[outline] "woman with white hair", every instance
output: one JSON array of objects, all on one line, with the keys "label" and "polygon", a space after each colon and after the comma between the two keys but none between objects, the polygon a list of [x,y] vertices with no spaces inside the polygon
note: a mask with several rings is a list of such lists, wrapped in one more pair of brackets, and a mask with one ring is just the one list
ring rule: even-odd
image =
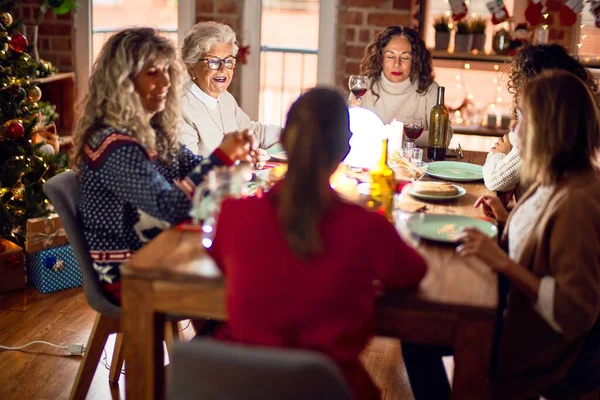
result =
[{"label": "woman with white hair", "polygon": [[217,166],[230,165],[239,160],[249,161],[254,138],[246,132],[236,132],[226,135],[212,154],[206,157],[196,156],[179,143],[177,132],[180,120],[179,85],[182,69],[176,59],[176,50],[169,41],[151,28],[130,28],[117,33],[105,43],[94,66],[80,121],[74,137],[74,168],[78,171],[82,194],[77,206],[84,236],[102,287],[116,304],[120,298],[120,264],[167,226],[180,223],[187,218],[194,190],[208,171]]},{"label": "woman with white hair", "polygon": [[[182,97],[183,131],[181,142],[198,155],[208,155],[217,147],[226,133],[242,129],[248,129],[256,136],[260,149],[267,149],[279,141],[281,127],[252,121],[249,117],[238,105],[235,99],[227,90],[231,82],[236,64],[237,51],[236,36],[232,29],[227,25],[211,21],[196,24],[184,40],[181,52],[190,78],[184,85]],[[259,150],[259,160],[265,160],[269,157],[264,150]]]}]

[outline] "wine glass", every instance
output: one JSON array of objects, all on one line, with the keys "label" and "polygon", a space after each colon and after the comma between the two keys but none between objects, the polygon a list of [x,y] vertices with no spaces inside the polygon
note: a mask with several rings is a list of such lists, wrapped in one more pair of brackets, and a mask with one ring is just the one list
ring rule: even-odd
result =
[{"label": "wine glass", "polygon": [[367,91],[367,83],[368,79],[367,76],[359,75],[351,75],[349,79],[349,88],[352,93],[356,99],[360,99]]},{"label": "wine glass", "polygon": [[403,124],[403,131],[407,141],[406,148],[411,149],[415,148],[414,141],[420,137],[424,129],[423,121],[421,117],[409,116],[404,119]]}]

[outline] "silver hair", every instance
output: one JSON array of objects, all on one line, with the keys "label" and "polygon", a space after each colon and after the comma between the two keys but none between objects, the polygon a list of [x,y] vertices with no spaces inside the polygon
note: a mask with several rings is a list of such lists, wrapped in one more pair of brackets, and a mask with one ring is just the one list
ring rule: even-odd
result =
[{"label": "silver hair", "polygon": [[232,45],[232,53],[235,57],[238,51],[238,47],[235,33],[230,26],[213,21],[197,23],[187,35],[184,40],[181,52],[182,59],[188,69],[193,67],[204,55],[208,53],[214,44],[223,43]]}]

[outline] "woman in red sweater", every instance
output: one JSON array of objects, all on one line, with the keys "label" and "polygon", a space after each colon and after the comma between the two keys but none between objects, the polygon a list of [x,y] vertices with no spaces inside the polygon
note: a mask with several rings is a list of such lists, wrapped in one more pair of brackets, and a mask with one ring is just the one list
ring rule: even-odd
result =
[{"label": "woman in red sweater", "polygon": [[321,88],[308,91],[292,105],[281,137],[289,162],[286,178],[264,197],[225,201],[222,206],[214,242],[210,252],[227,277],[229,324],[231,340],[254,345],[313,350],[326,354],[340,367],[357,399],[379,399],[379,392],[360,362],[359,357],[374,333],[374,281],[382,282],[384,288],[415,289],[425,274],[426,265],[422,258],[402,241],[394,227],[384,217],[342,200],[330,187],[329,178],[349,150],[349,116],[344,99],[335,91]]}]

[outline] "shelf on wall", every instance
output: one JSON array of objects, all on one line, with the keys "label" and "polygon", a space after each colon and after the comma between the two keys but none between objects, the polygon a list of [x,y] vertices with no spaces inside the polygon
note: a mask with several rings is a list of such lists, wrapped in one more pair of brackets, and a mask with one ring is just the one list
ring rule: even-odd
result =
[{"label": "shelf on wall", "polygon": [[35,79],[35,82],[39,84],[44,84],[58,81],[66,79],[70,79],[74,81],[75,77],[75,73],[73,72],[66,72],[62,73],[57,73],[53,75],[41,78],[39,78]]},{"label": "shelf on wall", "polygon": [[431,50],[434,67],[464,69],[468,69],[482,71],[494,71],[507,72],[509,69],[510,56],[492,54],[465,52],[461,53],[457,52],[452,52],[437,50]]},{"label": "shelf on wall", "polygon": [[481,136],[502,137],[503,135],[508,133],[508,129],[498,128],[490,128],[482,126],[476,125],[452,125],[453,132],[456,134],[469,135]]},{"label": "shelf on wall", "polygon": [[56,111],[58,114],[58,119],[55,121],[58,134],[61,136],[71,135],[73,125],[74,127],[76,94],[75,91],[75,73],[71,72],[63,72],[49,76],[35,79],[36,85],[37,83],[42,91],[42,100],[50,103],[56,106]]}]

